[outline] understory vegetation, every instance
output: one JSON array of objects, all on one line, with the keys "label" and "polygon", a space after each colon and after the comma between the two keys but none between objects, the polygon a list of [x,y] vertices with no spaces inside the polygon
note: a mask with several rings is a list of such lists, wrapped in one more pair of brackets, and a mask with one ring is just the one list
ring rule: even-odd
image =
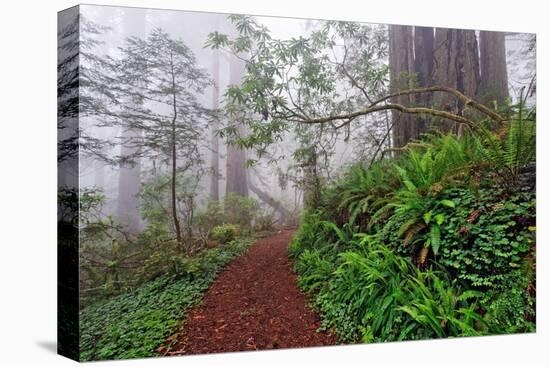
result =
[{"label": "understory vegetation", "polygon": [[250,244],[250,240],[240,239],[231,242],[224,246],[205,250],[187,261],[174,263],[172,271],[146,283],[132,291],[104,301],[95,303],[84,310],[81,314],[80,325],[83,332],[80,338],[81,360],[87,361],[94,360],[140,358],[152,356],[157,348],[178,328],[188,309],[199,302],[203,294],[221,269],[230,261],[244,252]]},{"label": "understory vegetation", "polygon": [[361,162],[350,167],[337,182],[324,188],[319,202],[307,209],[289,250],[299,276],[299,285],[312,296],[314,305],[322,315],[324,329],[333,329],[343,342],[373,342],[525,332],[535,331],[535,149],[534,110],[527,112],[519,105],[510,109],[510,120],[494,133],[482,127],[459,137],[454,134],[426,134],[423,139],[410,143],[394,157],[380,160],[371,165]]},{"label": "understory vegetation", "polygon": [[[81,308],[105,299],[134,290],[145,282],[168,273],[178,272],[181,267],[198,261],[196,257],[213,247],[224,246],[232,241],[250,237],[255,233],[260,232],[257,227],[263,216],[258,203],[253,199],[229,193],[221,204],[213,201],[208,203],[204,209],[195,211],[183,226],[185,243],[178,243],[174,237],[170,219],[161,204],[166,197],[162,191],[155,191],[155,186],[147,184],[143,186],[141,203],[142,215],[148,222],[144,229],[136,235],[128,235],[113,217],[101,217],[95,213],[100,211],[104,199],[101,193],[96,190],[86,190],[81,192],[81,268],[80,272],[81,292]],[[263,230],[271,230],[271,227],[263,227]]]},{"label": "understory vegetation", "polygon": [[142,190],[142,214],[148,221],[147,225],[138,235],[130,236],[116,222],[115,218],[95,215],[102,205],[103,197],[97,190],[88,190],[81,192],[81,260],[80,337],[80,359],[84,361],[135,358],[155,356],[157,348],[185,322],[187,311],[199,302],[211,283],[227,263],[245,252],[255,235],[255,222],[261,222],[263,215],[256,201],[234,194],[228,194],[222,204],[211,202],[202,210],[195,213],[185,234],[186,244],[178,243],[174,238],[169,219],[161,205],[163,192],[146,183]]}]

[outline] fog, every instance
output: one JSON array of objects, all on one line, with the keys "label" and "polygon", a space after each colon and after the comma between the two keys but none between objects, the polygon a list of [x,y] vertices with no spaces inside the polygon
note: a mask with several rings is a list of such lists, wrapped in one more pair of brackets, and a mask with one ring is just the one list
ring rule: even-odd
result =
[{"label": "fog", "polygon": [[[297,319],[312,336],[322,331],[344,343],[533,331],[535,327],[536,141],[536,35],[458,29],[116,7],[81,5],[58,14],[58,264],[59,330],[71,329],[59,343],[60,351],[72,349],[80,360],[180,354],[195,351],[191,343],[218,348],[225,332],[233,347],[285,347],[316,338],[296,338]],[[206,292],[210,292],[206,309],[194,341],[184,329],[200,317],[186,317]],[[276,320],[251,345],[248,330],[265,319]],[[320,326],[308,321],[304,291],[314,298]],[[454,321],[444,325],[423,322],[434,317]],[[250,312],[243,318],[243,305],[266,315]],[[226,323],[228,310],[237,324]],[[500,323],[514,315],[513,323]]]},{"label": "fog", "polygon": [[[213,32],[236,34],[234,27],[224,14],[133,8],[88,6],[80,6],[81,19],[101,27],[101,31],[92,31],[86,26],[80,26],[80,38],[81,48],[86,38],[90,44],[87,52],[101,59],[116,59],[121,57],[121,50],[129,37],[144,39],[155,29],[161,28],[170,38],[183,41],[195,56],[197,66],[203,69],[212,83],[194,94],[199,104],[207,109],[222,109],[227,101],[224,93],[230,84],[238,84],[244,73],[244,61],[224,50],[216,51],[204,46],[209,34]],[[204,208],[212,197],[223,201],[228,185],[228,177],[237,180],[246,174],[241,194],[254,198],[282,224],[286,221],[292,222],[289,212],[295,220],[303,205],[303,191],[296,182],[304,176],[304,170],[297,169],[291,155],[301,146],[292,132],[286,132],[283,140],[270,145],[265,156],[260,159],[252,149],[244,152],[246,159],[254,159],[256,164],[243,170],[228,161],[228,152],[233,146],[227,139],[217,138],[217,129],[227,124],[227,116],[217,121],[208,121],[201,132],[198,156],[203,170],[196,188],[193,204],[199,209]],[[79,180],[81,188],[98,188],[106,198],[100,210],[102,216],[113,216],[131,232],[138,233],[146,224],[140,213],[140,193],[144,185],[161,172],[168,173],[169,167],[166,160],[152,156],[142,156],[126,162],[117,161],[117,157],[131,156],[139,150],[134,144],[128,144],[128,136],[141,136],[142,132],[113,124],[106,124],[102,118],[92,114],[81,114],[79,122],[81,133],[109,143],[91,151],[80,150]],[[322,166],[326,180],[332,180],[343,167],[368,157],[381,137],[388,117],[360,117],[345,131],[335,133],[323,140],[331,154],[325,155]],[[511,96],[517,100],[520,87],[528,84],[534,69],[534,56],[525,57],[524,50],[528,41],[524,34],[512,34],[507,37],[508,70]],[[323,21],[267,17],[255,17],[256,21],[270,29],[273,38],[283,39],[298,38],[322,27]],[[169,107],[154,103],[149,106],[151,114],[164,114]],[[80,57],[81,66],[93,70],[96,65],[86,57]],[[344,101],[348,94],[348,87],[341,82],[337,87]],[[60,182],[67,181],[66,172],[60,175]],[[131,100],[119,100],[119,104],[133,104]],[[212,169],[216,164],[220,167],[217,176]],[[337,52],[332,57],[338,59],[343,57]],[[383,56],[379,61],[386,64],[388,60]],[[180,160],[178,165],[185,165],[185,159]],[[74,179],[76,171],[69,175]]]},{"label": "fog", "polygon": [[[221,106],[225,102],[223,94],[232,79],[237,82],[242,75],[230,75],[230,65],[240,64],[243,73],[244,62],[227,52],[220,51],[218,71],[214,70],[214,51],[204,47],[208,34],[215,31],[222,33],[235,32],[225,14],[114,7],[80,6],[83,19],[105,27],[104,31],[98,34],[86,33],[86,29],[81,29],[81,38],[90,37],[98,42],[93,51],[96,55],[116,58],[120,53],[120,49],[128,37],[144,37],[152,30],[159,27],[175,39],[181,39],[190,48],[197,59],[197,64],[211,76],[217,73],[218,79],[215,85],[209,86],[196,96],[201,104],[208,108],[216,108],[214,95],[218,93]],[[127,223],[132,222],[127,216],[139,216],[138,201],[131,199],[139,197],[140,181],[149,177],[153,162],[143,158],[135,165],[113,165],[87,152],[81,152],[80,177],[80,187],[100,187],[107,198],[102,208],[103,215],[112,215]],[[282,177],[289,169],[292,164],[290,155],[298,147],[291,133],[288,138],[270,148],[270,156],[277,156],[276,165],[260,159],[248,172],[249,182],[279,202],[291,212],[297,213],[302,205],[302,192],[291,184],[281,184]],[[287,39],[306,35],[314,28],[319,25],[320,21],[266,17],[256,17],[258,22],[267,26],[274,38]],[[335,152],[329,163],[329,174],[351,162],[357,155],[357,148],[350,142],[344,142],[344,137],[336,137]],[[87,135],[99,137],[105,139],[124,134],[118,127],[103,127],[93,115],[80,118],[80,126]],[[227,141],[222,141],[219,145],[218,155],[220,160],[219,197],[224,199],[227,173]],[[209,197],[211,175],[205,175],[201,179],[197,203],[203,207]],[[207,164],[212,161],[212,155],[217,153],[208,148],[208,144],[203,144],[201,154]],[[117,144],[108,148],[105,154],[110,157],[118,156],[125,146]],[[121,176],[133,171],[134,182],[125,181],[124,187],[121,186]],[[203,137],[207,143],[215,128],[211,127],[210,132]],[[262,202],[258,195],[249,190],[248,195]],[[120,203],[121,200],[130,200],[130,206]]]}]

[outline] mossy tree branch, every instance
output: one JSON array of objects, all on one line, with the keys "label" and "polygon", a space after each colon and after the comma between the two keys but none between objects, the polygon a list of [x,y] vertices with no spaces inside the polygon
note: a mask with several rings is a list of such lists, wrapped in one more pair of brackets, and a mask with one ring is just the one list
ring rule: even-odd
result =
[{"label": "mossy tree branch", "polygon": [[354,112],[317,118],[303,119],[290,119],[290,121],[308,124],[319,124],[343,120],[350,122],[357,117],[367,115],[376,112],[388,110],[397,110],[403,113],[424,115],[428,115],[438,117],[465,124],[475,129],[479,127],[477,123],[465,117],[445,111],[426,107],[408,107],[398,104],[390,103],[388,104],[370,106]]},{"label": "mossy tree branch", "polygon": [[434,108],[424,107],[407,107],[400,104],[392,103],[380,104],[396,96],[440,92],[448,93],[453,95],[464,103],[464,105],[475,109],[500,124],[504,123],[506,119],[495,111],[456,90],[452,88],[439,86],[433,86],[424,88],[417,88],[395,92],[380,98],[364,108],[353,112],[316,118],[304,118],[300,115],[297,119],[295,114],[289,121],[311,124],[324,123],[336,121],[344,121],[343,125],[349,123],[357,117],[367,115],[371,113],[387,110],[397,110],[403,113],[425,115],[441,118],[464,124],[474,129],[479,128],[479,124],[461,115]]},{"label": "mossy tree branch", "polygon": [[465,104],[464,106],[473,108],[486,115],[498,123],[502,123],[506,121],[505,118],[493,110],[481,103],[473,99],[468,97],[459,91],[453,88],[441,86],[430,86],[432,87],[418,88],[400,91],[387,95],[373,102],[371,105],[376,105],[391,98],[404,95],[419,94],[438,92],[448,93],[453,95]]}]

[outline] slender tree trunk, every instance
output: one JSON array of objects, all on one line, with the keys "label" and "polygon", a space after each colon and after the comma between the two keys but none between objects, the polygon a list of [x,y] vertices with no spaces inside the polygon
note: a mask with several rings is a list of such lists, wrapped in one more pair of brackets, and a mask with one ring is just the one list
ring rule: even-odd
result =
[{"label": "slender tree trunk", "polygon": [[93,161],[94,172],[95,170],[94,179],[94,185],[104,190],[105,190],[105,167],[104,163],[98,160]]},{"label": "slender tree trunk", "polygon": [[172,212],[174,227],[176,234],[176,238],[178,245],[181,249],[182,244],[182,240],[180,224],[178,219],[177,208],[177,200],[176,191],[177,183],[176,179],[177,173],[177,161],[176,138],[176,129],[177,109],[176,96],[175,87],[176,89],[175,80],[175,76],[173,67],[172,54],[171,56],[171,71],[173,94],[173,111],[172,128],[171,151],[172,164],[171,171],[171,200]]},{"label": "slender tree trunk", "polygon": [[176,191],[177,161],[176,146],[175,142],[176,138],[175,127],[175,117],[172,124],[172,149],[171,156],[172,154],[171,181],[171,200],[172,212],[174,227],[176,234],[176,239],[178,243],[178,246],[181,246],[182,240],[181,231],[177,211],[177,200]]},{"label": "slender tree trunk", "polygon": [[486,104],[496,101],[498,105],[503,105],[509,95],[508,86],[508,80],[506,60],[505,37],[505,32],[480,31],[480,53],[481,81],[479,95],[480,100]]},{"label": "slender tree trunk", "polygon": [[[248,186],[246,174],[246,169],[245,165],[246,161],[246,152],[238,147],[230,144],[227,148],[226,175],[226,193],[234,193],[244,197],[248,196]],[[238,128],[239,135],[244,135],[244,127],[240,124]]]},{"label": "slender tree trunk", "polygon": [[318,169],[318,154],[315,146],[309,146],[307,154],[305,159],[302,163],[304,187],[303,194],[304,192],[304,197],[303,202],[306,207],[316,207],[320,203],[321,191],[321,184],[320,175]]}]

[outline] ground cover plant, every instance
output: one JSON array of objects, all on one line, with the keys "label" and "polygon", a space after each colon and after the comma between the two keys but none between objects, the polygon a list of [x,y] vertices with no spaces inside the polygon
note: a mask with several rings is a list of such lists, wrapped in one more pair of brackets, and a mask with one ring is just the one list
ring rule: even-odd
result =
[{"label": "ground cover plant", "polygon": [[203,294],[220,271],[227,263],[243,253],[250,244],[249,240],[237,239],[222,247],[205,250],[191,259],[182,259],[175,264],[172,272],[145,283],[133,291],[115,297],[105,301],[96,303],[86,308],[81,314],[80,325],[83,332],[80,339],[81,359],[86,361],[93,360],[140,358],[156,355],[156,350],[171,334],[175,333],[191,307],[200,302]]}]

